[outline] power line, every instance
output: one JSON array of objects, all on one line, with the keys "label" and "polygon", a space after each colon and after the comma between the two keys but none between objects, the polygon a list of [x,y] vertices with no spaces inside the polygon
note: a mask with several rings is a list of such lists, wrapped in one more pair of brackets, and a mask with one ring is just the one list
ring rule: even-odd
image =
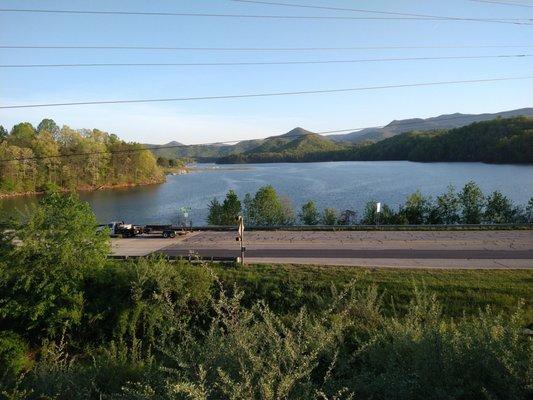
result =
[{"label": "power line", "polygon": [[522,45],[456,45],[400,46],[364,46],[342,47],[182,47],[160,46],[70,46],[26,45],[0,45],[0,49],[42,49],[65,50],[75,49],[76,50],[167,50],[200,51],[252,51],[329,51],[352,50],[386,50],[423,49],[463,49],[486,48],[528,48],[533,47],[530,43]]},{"label": "power line", "polygon": [[233,95],[224,95],[210,96],[190,97],[168,98],[146,99],[118,100],[104,100],[56,103],[48,103],[0,106],[0,109],[32,108],[43,107],[73,106],[82,105],[117,104],[145,103],[164,102],[191,101],[248,98],[273,97],[295,95],[335,93],[387,89],[414,87],[420,87],[442,85],[492,82],[518,80],[533,79],[533,76],[491,78],[470,80],[443,81],[388,85],[349,88],[314,90],[281,92],[260,93]]},{"label": "power line", "polygon": [[522,18],[516,18],[512,19],[500,18],[493,19],[481,18],[453,17],[449,16],[442,16],[423,14],[396,12],[375,10],[337,7],[325,6],[317,6],[300,4],[275,2],[254,0],[229,0],[234,2],[267,5],[297,8],[315,9],[337,11],[347,11],[365,13],[389,15],[408,17],[423,18],[441,20],[464,21],[509,23],[520,24],[517,22],[509,22],[512,21],[522,21],[526,19]]},{"label": "power line", "polygon": [[510,54],[506,55],[486,55],[464,56],[445,56],[427,57],[387,58],[356,59],[348,60],[322,60],[300,61],[288,61],[232,62],[205,62],[183,63],[87,63],[65,64],[0,64],[0,68],[41,68],[74,67],[131,67],[154,66],[247,66],[270,65],[291,65],[314,64],[340,64],[355,63],[378,62],[413,61],[441,60],[477,59],[500,58],[521,58],[532,57],[533,54]]},{"label": "power line", "polygon": [[485,3],[501,5],[512,6],[524,7],[533,8],[533,5],[520,3],[512,2],[497,1],[487,0],[469,0],[473,2]]},{"label": "power line", "polygon": [[[25,161],[75,157],[79,156],[104,155],[120,154],[168,149],[203,146],[224,145],[229,145],[241,142],[252,141],[256,141],[279,137],[280,136],[271,136],[263,138],[241,139],[217,142],[194,144],[157,145],[146,147],[130,149],[120,150],[105,151],[87,152],[64,154],[49,156],[40,156],[26,157],[7,159],[0,159],[0,163],[20,161]],[[395,127],[414,127],[433,122],[427,120],[439,118],[437,122],[440,122],[465,118],[465,115],[454,115],[449,117],[443,118],[435,117],[413,122],[411,121],[400,121],[395,124]],[[389,125],[380,125],[382,126],[362,127],[324,131],[310,132],[321,135],[326,134],[346,132],[352,132],[361,131],[367,129],[381,129]],[[296,138],[301,137],[301,135],[283,135],[282,138]],[[500,117],[495,115],[494,118]]]},{"label": "power line", "polygon": [[345,16],[298,16],[276,15],[233,14],[194,13],[158,12],[142,12],[120,11],[100,11],[53,9],[0,9],[0,12],[25,13],[62,14],[93,15],[117,15],[140,16],[166,16],[189,17],[237,18],[252,19],[262,19],[309,20],[416,20],[420,21],[445,20],[459,20],[485,22],[493,22],[514,24],[521,25],[533,25],[527,22],[519,22],[530,20],[518,19],[511,19],[507,18],[498,20],[492,19],[471,18],[467,19],[437,17],[439,18],[417,17],[367,17]]}]

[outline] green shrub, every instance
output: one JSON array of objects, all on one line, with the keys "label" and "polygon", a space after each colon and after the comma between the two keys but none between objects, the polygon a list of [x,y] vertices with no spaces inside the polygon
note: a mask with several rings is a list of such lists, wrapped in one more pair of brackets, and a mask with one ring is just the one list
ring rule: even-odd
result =
[{"label": "green shrub", "polygon": [[123,262],[111,262],[106,268],[87,274],[84,283],[84,292],[86,304],[84,317],[83,329],[77,333],[87,342],[97,343],[103,341],[126,341],[131,343],[135,340],[142,340],[146,345],[161,344],[178,331],[178,325],[191,323],[202,318],[210,298],[214,277],[208,269],[201,265],[197,266],[184,262],[170,262],[161,257]]},{"label": "green shrub", "polygon": [[0,376],[7,375],[14,376],[18,374],[22,371],[31,368],[32,363],[29,357],[29,347],[25,340],[15,333],[10,331],[0,331]]}]

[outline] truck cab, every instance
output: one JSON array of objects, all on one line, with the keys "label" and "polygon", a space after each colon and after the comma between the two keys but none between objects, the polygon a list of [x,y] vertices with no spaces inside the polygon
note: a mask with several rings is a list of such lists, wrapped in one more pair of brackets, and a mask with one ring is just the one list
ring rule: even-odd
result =
[{"label": "truck cab", "polygon": [[107,225],[108,229],[109,228],[111,237],[112,236],[133,237],[143,232],[139,227],[130,224],[125,224],[124,221],[113,221],[109,223]]}]

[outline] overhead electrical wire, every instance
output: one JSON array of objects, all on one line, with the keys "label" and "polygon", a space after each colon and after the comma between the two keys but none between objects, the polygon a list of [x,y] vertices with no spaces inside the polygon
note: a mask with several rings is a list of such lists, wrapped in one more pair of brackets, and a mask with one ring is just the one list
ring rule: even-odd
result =
[{"label": "overhead electrical wire", "polygon": [[294,91],[278,92],[252,93],[232,95],[221,95],[190,97],[162,98],[149,99],[113,100],[79,101],[75,102],[47,103],[12,105],[0,106],[0,109],[10,109],[29,108],[52,107],[70,106],[87,105],[113,104],[151,103],[158,102],[168,102],[191,101],[231,99],[271,97],[297,95],[336,93],[375,90],[416,87],[421,87],[473,83],[480,83],[504,81],[533,79],[533,75],[529,76],[509,77],[447,81],[428,82],[400,84],[359,87],[331,89]]},{"label": "overhead electrical wire", "polygon": [[335,11],[345,11],[374,14],[391,15],[412,18],[420,18],[440,20],[457,21],[493,22],[498,23],[510,23],[521,24],[518,22],[509,22],[512,21],[523,21],[529,19],[523,18],[471,18],[465,17],[443,16],[423,14],[398,12],[352,8],[346,8],[326,6],[320,6],[300,4],[253,0],[229,0],[233,2],[255,4],[277,6],[296,8],[315,9]]},{"label": "overhead electrical wire", "polygon": [[0,45],[0,49],[41,49],[64,50],[150,50],[207,51],[235,52],[244,51],[249,51],[254,52],[261,51],[333,51],[356,50],[398,50],[421,49],[455,49],[510,48],[532,48],[532,44],[515,45],[439,45],[387,46],[362,46],[340,47],[185,47],[163,46],[97,46],[91,45],[87,46],[51,45]]},{"label": "overhead electrical wire", "polygon": [[501,5],[510,6],[515,6],[522,7],[533,8],[533,4],[528,4],[513,2],[496,1],[490,0],[469,0],[473,2]]},{"label": "overhead electrical wire", "polygon": [[[0,159],[0,163],[49,159],[65,158],[95,155],[107,155],[133,153],[137,152],[190,147],[221,145],[229,145],[241,142],[264,140],[278,136],[269,136],[269,137],[246,139],[229,140],[229,141],[194,144],[155,145],[141,148],[120,150],[105,151],[85,152],[55,155],[51,156],[38,156],[4,159]],[[346,132],[354,132],[370,129],[382,129],[389,125],[380,125],[382,126],[362,127],[324,131],[310,132],[318,135]],[[427,121],[432,118],[418,121],[400,121],[396,122],[395,127],[414,127],[424,125],[432,121]],[[465,115],[454,115],[449,117],[443,118],[434,117],[433,119],[438,118],[438,123],[446,121],[465,118]],[[301,137],[301,135],[284,135],[283,138],[296,138]],[[436,127],[433,129],[440,129]]]},{"label": "overhead electrical wire", "polygon": [[308,16],[268,15],[246,14],[228,14],[206,13],[189,13],[167,12],[144,12],[122,11],[77,10],[61,9],[9,9],[1,8],[0,12],[23,13],[64,14],[91,15],[117,15],[140,16],[166,16],[189,17],[237,18],[252,19],[275,19],[296,20],[300,19],[311,20],[394,20],[443,21],[459,21],[482,22],[501,23],[521,25],[533,25],[529,20],[521,18],[488,19],[478,18],[468,18],[420,17],[380,17],[338,16]]},{"label": "overhead electrical wire", "polygon": [[84,67],[132,67],[155,66],[248,66],[271,65],[291,65],[314,64],[343,64],[356,63],[379,62],[412,61],[445,60],[474,59],[505,58],[521,58],[532,57],[533,54],[509,54],[505,55],[484,55],[462,56],[446,56],[424,57],[410,57],[378,58],[343,60],[320,60],[298,61],[269,61],[247,62],[238,61],[234,62],[203,62],[181,63],[83,63],[61,64],[0,64],[0,68],[53,68]]}]

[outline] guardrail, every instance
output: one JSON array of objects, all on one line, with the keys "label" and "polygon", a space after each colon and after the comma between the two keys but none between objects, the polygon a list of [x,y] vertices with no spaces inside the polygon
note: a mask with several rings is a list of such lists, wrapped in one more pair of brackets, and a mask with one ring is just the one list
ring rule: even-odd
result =
[{"label": "guardrail", "polygon": [[[529,223],[527,224],[458,224],[448,225],[444,224],[424,225],[312,225],[264,226],[246,226],[246,231],[276,231],[280,230],[287,231],[429,231],[433,230],[438,231],[464,231],[487,230],[533,230],[533,224]],[[194,226],[187,229],[198,231],[237,231],[236,226]]]}]

